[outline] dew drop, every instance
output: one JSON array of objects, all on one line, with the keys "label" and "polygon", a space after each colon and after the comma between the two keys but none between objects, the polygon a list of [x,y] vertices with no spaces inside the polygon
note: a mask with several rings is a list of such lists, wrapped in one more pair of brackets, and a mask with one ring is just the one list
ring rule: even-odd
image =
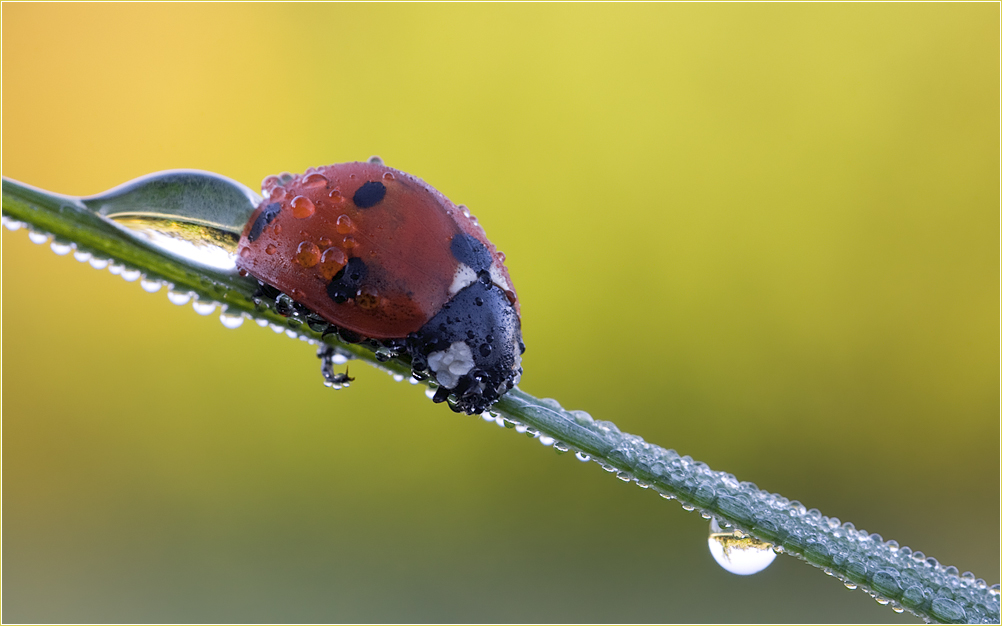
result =
[{"label": "dew drop", "polygon": [[711,554],[720,566],[732,573],[740,575],[749,575],[757,573],[767,568],[775,559],[776,553],[772,550],[772,545],[732,528],[722,529],[715,518],[711,517],[708,543]]},{"label": "dew drop", "polygon": [[515,428],[516,432],[520,434],[524,434],[528,431],[528,426],[523,424],[518,424]]},{"label": "dew drop", "polygon": [[857,589],[857,585],[854,583],[850,581],[844,581],[844,585],[847,589],[852,590],[853,590]]},{"label": "dew drop", "polygon": [[0,223],[6,228],[10,231],[14,231],[18,230],[24,226],[24,224],[18,221],[10,219],[6,216],[2,216],[0,219]]},{"label": "dew drop", "polygon": [[429,387],[424,390],[424,393],[428,399],[433,399],[434,395],[435,397],[436,390]]},{"label": "dew drop", "polygon": [[220,315],[220,321],[225,328],[234,329],[239,327],[243,324],[244,318],[241,314],[230,314],[225,312]]},{"label": "dew drop", "polygon": [[87,262],[92,258],[92,254],[88,252],[78,250],[73,253],[73,258],[79,262]]},{"label": "dew drop", "polygon": [[140,270],[132,269],[123,269],[120,275],[121,275],[122,279],[128,282],[134,282],[140,278],[142,274]]},{"label": "dew drop", "polygon": [[73,251],[75,246],[71,243],[65,243],[54,241],[50,245],[50,249],[57,255],[62,256],[66,255]]},{"label": "dew drop", "polygon": [[277,251],[277,247],[273,244],[268,244],[265,249],[266,254],[270,255],[274,255]]},{"label": "dew drop", "polygon": [[904,612],[904,608],[898,605],[893,605],[891,608],[894,612],[900,614]]},{"label": "dew drop", "polygon": [[27,234],[29,239],[33,243],[39,245],[46,243],[49,239],[48,234],[31,231]]},{"label": "dew drop", "polygon": [[294,217],[300,219],[304,219],[313,215],[315,211],[315,205],[310,199],[303,196],[297,196],[291,201],[292,212]]},{"label": "dew drop", "polygon": [[345,235],[351,233],[354,229],[353,225],[350,218],[347,214],[341,214],[336,221],[336,229],[339,234]]},{"label": "dew drop", "polygon": [[148,293],[154,293],[158,291],[162,288],[163,284],[159,281],[144,279],[140,281],[141,288]]},{"label": "dew drop", "polygon": [[368,163],[378,165],[384,165],[384,163],[382,159],[377,155],[371,155],[367,161]]},{"label": "dew drop", "polygon": [[345,253],[340,248],[330,247],[325,250],[320,258],[319,271],[320,275],[326,280],[332,280],[335,275],[346,265],[347,261]]},{"label": "dew drop", "polygon": [[328,184],[328,179],[321,174],[317,173],[313,173],[306,176],[302,181],[302,185],[304,188],[313,189],[324,187]]},{"label": "dew drop", "polygon": [[206,302],[206,301],[195,300],[192,304],[193,310],[198,314],[204,316],[212,314],[216,308],[216,303],[211,301]]},{"label": "dew drop", "polygon": [[388,180],[394,180],[394,174],[391,172],[385,172],[383,175],[383,179]]},{"label": "dew drop", "polygon": [[540,443],[545,446],[551,446],[555,442],[554,438],[544,435],[540,435],[539,438]]},{"label": "dew drop", "polygon": [[317,245],[308,241],[304,241],[299,244],[294,259],[296,263],[305,268],[309,268],[315,266],[320,262],[321,254]]},{"label": "dew drop", "polygon": [[190,292],[177,292],[172,290],[168,290],[167,297],[169,301],[173,304],[180,306],[185,305],[192,300],[193,294]]},{"label": "dew drop", "polygon": [[112,262],[108,268],[109,273],[116,275],[120,275],[125,269],[124,265]]},{"label": "dew drop", "polygon": [[590,461],[591,457],[589,455],[579,451],[575,455],[575,456],[579,461],[586,462]]},{"label": "dew drop", "polygon": [[688,512],[692,512],[695,508],[694,506],[684,503],[682,504],[681,505],[682,509]]}]

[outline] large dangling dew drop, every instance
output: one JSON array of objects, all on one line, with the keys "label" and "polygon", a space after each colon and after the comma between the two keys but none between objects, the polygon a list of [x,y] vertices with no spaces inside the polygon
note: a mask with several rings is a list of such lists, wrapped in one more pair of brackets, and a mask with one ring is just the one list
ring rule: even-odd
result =
[{"label": "large dangling dew drop", "polygon": [[719,565],[729,572],[739,575],[748,575],[755,574],[764,570],[774,561],[776,554],[770,544],[730,527],[722,528],[715,518],[711,518],[708,542],[710,553]]}]

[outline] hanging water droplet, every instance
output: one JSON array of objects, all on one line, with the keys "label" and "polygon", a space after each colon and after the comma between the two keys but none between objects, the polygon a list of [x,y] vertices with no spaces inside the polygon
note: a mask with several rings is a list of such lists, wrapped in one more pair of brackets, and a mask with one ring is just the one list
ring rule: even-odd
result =
[{"label": "hanging water droplet", "polygon": [[206,301],[195,300],[192,304],[193,310],[198,314],[204,316],[212,314],[216,308],[216,303],[211,301],[206,302]]},{"label": "hanging water droplet", "polygon": [[92,254],[88,252],[78,250],[73,253],[73,258],[79,262],[87,262],[92,258]]},{"label": "hanging water droplet", "polygon": [[903,613],[905,609],[904,608],[900,606],[895,604],[891,608],[894,612],[899,614]]},{"label": "hanging water droplet", "polygon": [[685,503],[681,503],[681,508],[686,511],[689,512],[693,511],[695,508],[695,506]]},{"label": "hanging water droplet", "polygon": [[244,317],[240,314],[229,314],[224,312],[220,316],[220,320],[223,326],[229,329],[234,329],[240,327],[244,321]]},{"label": "hanging water droplet", "polygon": [[88,260],[90,266],[98,270],[102,270],[108,267],[111,261],[104,259],[92,258]]},{"label": "hanging water droplet", "polygon": [[40,233],[35,231],[29,231],[28,236],[29,240],[36,245],[40,245],[46,243],[49,239],[49,235],[44,233]]},{"label": "hanging water droplet", "polygon": [[175,305],[182,306],[188,304],[192,299],[194,294],[191,292],[177,292],[169,289],[167,295],[168,301]]},{"label": "hanging water droplet", "polygon": [[24,226],[24,224],[18,221],[12,219],[4,215],[5,216],[0,216],[0,223],[10,231],[14,231],[18,230]]},{"label": "hanging water droplet", "polygon": [[853,590],[857,589],[857,585],[854,583],[850,581],[844,581],[844,585],[847,589],[852,590]]},{"label": "hanging water droplet", "polygon": [[154,293],[158,291],[162,288],[163,284],[161,282],[154,280],[142,279],[140,283],[141,288],[148,293]]},{"label": "hanging water droplet", "polygon": [[518,424],[515,428],[516,432],[520,434],[524,434],[528,431],[528,426],[523,424]]},{"label": "hanging water droplet", "polygon": [[555,439],[551,437],[543,435],[539,435],[539,441],[542,445],[546,446],[550,446],[554,444]]},{"label": "hanging water droplet", "polygon": [[576,452],[575,456],[579,461],[586,462],[590,461],[591,457],[589,455],[579,451],[577,452]]},{"label": "hanging water droplet", "polygon": [[74,244],[54,241],[50,244],[50,248],[56,255],[63,256],[72,252],[75,246]]},{"label": "hanging water droplet", "polygon": [[740,575],[749,575],[757,573],[767,568],[775,559],[776,553],[772,550],[772,545],[732,528],[722,529],[715,518],[711,517],[708,543],[710,552],[719,565],[729,572]]},{"label": "hanging water droplet", "polygon": [[139,279],[142,274],[140,270],[134,269],[124,269],[120,274],[123,279],[128,282],[133,282]]}]

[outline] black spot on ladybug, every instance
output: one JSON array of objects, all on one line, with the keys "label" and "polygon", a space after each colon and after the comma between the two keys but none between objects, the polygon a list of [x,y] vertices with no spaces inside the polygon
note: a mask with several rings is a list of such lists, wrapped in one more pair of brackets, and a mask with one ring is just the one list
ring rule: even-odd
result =
[{"label": "black spot on ladybug", "polygon": [[248,234],[248,240],[253,243],[261,234],[266,225],[270,224],[278,215],[281,208],[281,203],[272,203],[263,208],[255,220]]},{"label": "black spot on ladybug", "polygon": [[376,181],[370,181],[363,184],[355,193],[353,197],[353,201],[356,206],[363,209],[372,207],[381,202],[385,196],[386,190],[385,186],[381,183]]},{"label": "black spot on ladybug", "polygon": [[327,286],[327,293],[334,302],[340,304],[354,298],[358,293],[361,283],[367,274],[367,268],[362,258],[354,257],[349,259],[347,265],[338,272]]},{"label": "black spot on ladybug", "polygon": [[453,236],[450,247],[453,256],[460,262],[465,264],[477,272],[485,272],[490,268],[492,261],[490,253],[484,245],[474,237],[465,233],[459,233]]}]

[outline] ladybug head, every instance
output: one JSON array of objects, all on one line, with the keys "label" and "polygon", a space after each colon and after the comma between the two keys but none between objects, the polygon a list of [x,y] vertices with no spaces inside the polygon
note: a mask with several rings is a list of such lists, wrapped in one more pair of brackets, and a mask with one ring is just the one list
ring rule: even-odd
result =
[{"label": "ladybug head", "polygon": [[476,280],[457,292],[449,302],[417,332],[409,337],[409,351],[412,356],[412,365],[416,371],[428,371],[440,385],[433,399],[438,402],[449,399],[452,410],[471,414],[485,411],[518,382],[521,374],[521,356],[525,348],[522,342],[519,317],[503,289],[492,283],[489,273],[484,270]]}]

